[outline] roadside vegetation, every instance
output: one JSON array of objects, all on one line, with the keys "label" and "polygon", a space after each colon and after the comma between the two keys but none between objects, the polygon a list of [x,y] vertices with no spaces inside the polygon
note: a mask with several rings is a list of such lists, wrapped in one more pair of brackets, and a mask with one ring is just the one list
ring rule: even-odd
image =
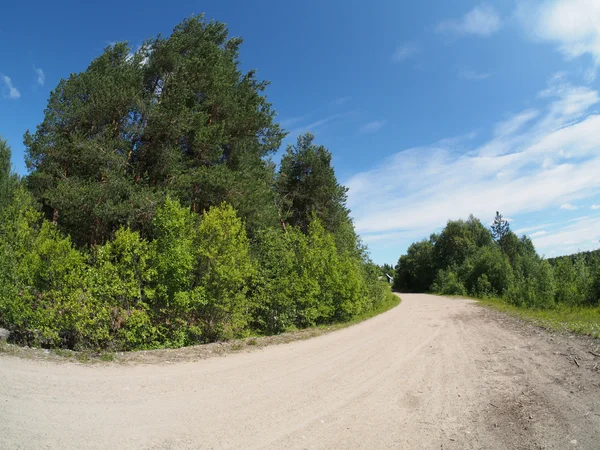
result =
[{"label": "roadside vegetation", "polygon": [[480,303],[484,305],[500,311],[520,318],[552,331],[565,332],[570,332],[590,336],[596,338],[600,338],[600,308],[578,307],[563,307],[559,306],[551,309],[538,309],[520,308],[507,303],[501,299],[480,299]]},{"label": "roadside vegetation", "polygon": [[485,304],[516,315],[551,329],[571,331],[600,338],[600,252],[588,252],[546,260],[537,253],[531,240],[525,235],[519,237],[512,232],[508,223],[498,212],[493,225],[488,229],[476,218],[472,216],[467,220],[449,221],[446,227],[438,234],[432,234],[429,239],[412,244],[405,255],[400,257],[395,270],[394,288],[401,292],[430,292],[446,295],[469,296],[483,300]]},{"label": "roadside vegetation", "polygon": [[306,133],[284,152],[278,171],[271,159],[286,135],[264,93],[268,83],[239,70],[239,38],[230,38],[224,24],[205,21],[201,16],[188,18],[175,28],[171,36],[148,39],[135,53],[127,43],[112,44],[83,71],[63,79],[51,93],[42,123],[25,137],[28,177],[20,178],[11,172],[9,144],[0,140],[0,326],[10,329],[12,342],[39,347],[109,351],[175,347],[352,321],[382,310],[397,301],[357,236],[346,205],[346,188],[338,183],[331,165],[331,153]]}]

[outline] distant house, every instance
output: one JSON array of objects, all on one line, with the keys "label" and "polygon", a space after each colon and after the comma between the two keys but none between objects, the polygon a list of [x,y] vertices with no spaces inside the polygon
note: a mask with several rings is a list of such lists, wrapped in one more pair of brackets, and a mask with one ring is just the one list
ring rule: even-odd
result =
[{"label": "distant house", "polygon": [[389,275],[386,273],[387,280],[390,285],[393,284],[393,277]]}]

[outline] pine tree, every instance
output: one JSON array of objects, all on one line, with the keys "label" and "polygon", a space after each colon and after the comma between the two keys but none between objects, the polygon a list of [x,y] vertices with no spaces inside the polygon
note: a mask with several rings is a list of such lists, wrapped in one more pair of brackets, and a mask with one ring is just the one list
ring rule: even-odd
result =
[{"label": "pine tree", "polygon": [[201,15],[182,21],[168,38],[159,37],[148,41],[134,54],[125,42],[110,46],[83,72],[61,81],[50,97],[44,119],[35,132],[26,134],[27,162],[30,173],[28,185],[43,206],[46,217],[54,221],[80,245],[101,243],[109,239],[119,226],[127,224],[147,235],[155,209],[164,199],[167,192],[193,211],[200,213],[225,200],[237,209],[249,228],[277,224],[273,190],[274,167],[267,158],[279,147],[284,134],[274,121],[275,113],[263,94],[268,82],[256,80],[254,72],[243,73],[238,69],[241,39],[228,37],[227,27],[222,23],[205,21]]},{"label": "pine tree", "polygon": [[490,228],[491,230],[492,236],[495,242],[501,243],[504,237],[509,233],[510,229],[509,222],[503,218],[503,216],[497,211],[493,224]]},{"label": "pine tree", "polygon": [[286,153],[283,157],[276,183],[276,188],[278,196],[282,223],[298,227],[306,233],[313,217],[318,217],[327,231],[335,233],[345,224],[349,222],[349,212],[346,206],[347,189],[338,183],[331,162],[331,153],[324,147],[313,144],[314,136],[308,133],[299,137],[295,146],[288,146]]},{"label": "pine tree", "polygon": [[18,183],[18,177],[12,172],[11,157],[11,150],[6,141],[0,138],[0,210],[10,202]]}]

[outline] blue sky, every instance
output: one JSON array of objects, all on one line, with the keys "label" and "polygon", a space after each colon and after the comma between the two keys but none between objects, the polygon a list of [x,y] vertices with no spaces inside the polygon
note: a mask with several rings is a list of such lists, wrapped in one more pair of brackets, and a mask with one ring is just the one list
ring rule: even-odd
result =
[{"label": "blue sky", "polygon": [[448,219],[466,218],[471,212],[488,224],[498,209],[511,220],[512,230],[531,235],[540,253],[550,256],[598,248],[600,236],[600,91],[597,75],[600,63],[600,2],[594,0],[496,1],[492,2],[428,0],[418,2],[380,1],[237,1],[199,2],[171,0],[166,8],[164,2],[13,2],[3,6],[0,25],[0,135],[12,145],[15,170],[25,175],[22,135],[41,121],[50,90],[68,73],[81,71],[111,42],[128,40],[134,49],[147,37],[167,33],[186,16],[198,12],[228,24],[232,35],[245,38],[241,56],[243,69],[258,69],[258,77],[272,81],[267,93],[289,133],[288,144],[301,132],[311,131],[333,154],[338,179],[350,188],[349,203],[357,228],[377,263],[395,263],[410,243],[440,229]]}]

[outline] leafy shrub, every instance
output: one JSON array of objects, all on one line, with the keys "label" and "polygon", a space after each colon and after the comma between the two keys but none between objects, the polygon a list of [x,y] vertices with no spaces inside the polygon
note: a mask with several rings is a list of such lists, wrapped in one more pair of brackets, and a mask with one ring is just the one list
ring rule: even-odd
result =
[{"label": "leafy shrub", "polygon": [[438,271],[438,272],[432,286],[432,291],[444,295],[466,295],[467,291],[464,285],[460,280],[456,272],[449,269],[443,269]]},{"label": "leafy shrub", "polygon": [[154,239],[150,245],[152,281],[152,295],[147,299],[163,346],[178,347],[194,342],[198,337],[197,329],[190,330],[190,326],[198,325],[192,317],[199,304],[204,301],[203,287],[195,283],[195,270],[196,264],[194,254],[195,216],[187,209],[182,207],[178,201],[167,198],[163,205],[157,209],[153,221],[153,231]]},{"label": "leafy shrub", "polygon": [[250,247],[243,222],[230,205],[223,204],[217,207],[212,207],[203,217],[197,229],[195,254],[197,263],[195,270],[197,283],[203,287],[203,296],[196,301],[194,307],[201,322],[200,326],[205,340],[215,340],[223,337],[228,338],[242,334],[248,323],[250,305],[246,296],[250,282],[255,272],[255,267],[250,255]]},{"label": "leafy shrub", "polygon": [[3,257],[0,270],[2,278],[10,280],[10,284],[0,291],[0,310],[3,321],[11,330],[13,339],[26,344],[48,347],[84,348],[101,348],[109,339],[109,314],[104,305],[94,299],[89,288],[88,267],[85,256],[74,248],[69,238],[63,237],[52,223],[44,221],[40,223],[40,217],[33,209],[26,193],[20,190],[13,202],[3,209],[0,236],[0,253]]},{"label": "leafy shrub", "polygon": [[[254,250],[257,263],[257,270],[253,281],[252,298],[251,302],[253,309],[252,317],[254,326],[262,333],[273,334],[282,332],[296,324],[297,318],[297,293],[301,290],[293,239],[281,230],[270,230],[264,230],[256,236]],[[291,228],[288,233],[294,232]]]},{"label": "leafy shrub", "polygon": [[513,272],[507,256],[496,246],[486,246],[478,248],[464,263],[463,266],[458,269],[462,276],[461,278],[465,280],[465,286],[468,292],[476,296],[480,293],[484,293],[486,297],[491,296],[502,296],[506,290],[510,287],[513,282]]},{"label": "leafy shrub", "polygon": [[482,273],[477,279],[471,290],[473,296],[480,298],[488,298],[493,297],[497,294],[490,282],[486,273]]},{"label": "leafy shrub", "polygon": [[117,231],[113,240],[97,248],[94,253],[94,263],[90,271],[90,279],[91,289],[95,299],[110,308],[111,318],[111,330],[117,342],[114,344],[126,349],[141,348],[150,348],[155,346],[157,330],[152,326],[148,312],[148,299],[154,298],[154,292],[150,286],[157,272],[151,267],[151,256],[148,243],[140,237],[139,233],[124,228]]},{"label": "leafy shrub", "polygon": [[551,266],[545,261],[536,256],[524,256],[517,259],[515,271],[515,280],[513,284],[507,291],[505,298],[511,303],[518,306],[541,308],[549,308],[554,306],[555,302],[555,286],[554,275]]}]

